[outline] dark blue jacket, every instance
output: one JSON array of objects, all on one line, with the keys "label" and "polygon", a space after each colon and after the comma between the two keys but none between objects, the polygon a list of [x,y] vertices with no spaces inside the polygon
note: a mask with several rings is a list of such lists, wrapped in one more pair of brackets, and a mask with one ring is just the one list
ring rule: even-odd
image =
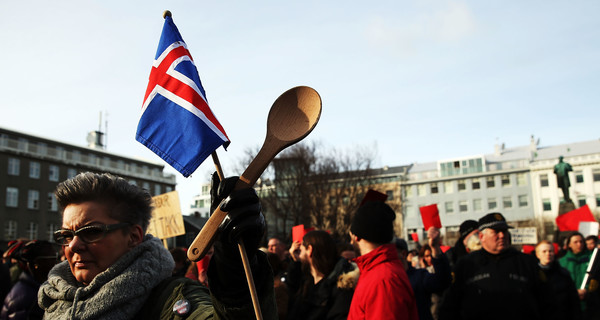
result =
[{"label": "dark blue jacket", "polygon": [[28,272],[22,272],[17,282],[5,298],[0,315],[0,320],[41,319],[43,316],[43,312],[37,303],[37,293],[40,285]]},{"label": "dark blue jacket", "polygon": [[429,320],[433,319],[431,312],[431,299],[432,293],[440,293],[450,285],[451,279],[451,275],[449,263],[445,254],[441,254],[439,258],[432,258],[432,264],[436,273],[431,273],[424,269],[416,269],[409,264],[407,274],[415,295],[419,317],[420,320]]}]

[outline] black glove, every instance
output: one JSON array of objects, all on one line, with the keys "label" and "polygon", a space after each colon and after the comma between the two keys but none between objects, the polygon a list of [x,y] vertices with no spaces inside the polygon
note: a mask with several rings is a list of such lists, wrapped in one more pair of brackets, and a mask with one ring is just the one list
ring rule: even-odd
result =
[{"label": "black glove", "polygon": [[239,253],[237,250],[237,243],[241,238],[244,243],[249,259],[253,257],[265,232],[265,221],[261,211],[260,201],[254,189],[248,188],[233,190],[239,178],[237,177],[232,177],[219,181],[218,175],[214,173],[212,178],[211,199],[211,211],[214,211],[220,205],[221,210],[227,212],[227,215],[219,227],[218,235],[216,240],[232,250],[235,246],[235,253],[239,258]]}]

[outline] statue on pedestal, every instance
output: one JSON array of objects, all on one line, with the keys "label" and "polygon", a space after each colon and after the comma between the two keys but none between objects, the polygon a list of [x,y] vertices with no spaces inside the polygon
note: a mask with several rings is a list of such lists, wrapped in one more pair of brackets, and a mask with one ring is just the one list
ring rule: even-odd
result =
[{"label": "statue on pedestal", "polygon": [[556,174],[558,187],[562,190],[565,202],[572,203],[572,200],[570,199],[569,192],[570,182],[568,173],[573,170],[569,163],[563,162],[563,156],[559,156],[559,163],[554,166],[554,173]]}]

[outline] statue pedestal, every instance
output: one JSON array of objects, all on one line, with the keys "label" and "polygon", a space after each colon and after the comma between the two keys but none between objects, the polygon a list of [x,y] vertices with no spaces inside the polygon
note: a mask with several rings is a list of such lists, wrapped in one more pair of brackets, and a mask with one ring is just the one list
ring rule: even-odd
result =
[{"label": "statue pedestal", "polygon": [[558,215],[560,216],[561,215],[569,212],[576,209],[574,203],[570,202],[563,202],[559,204],[559,206]]}]

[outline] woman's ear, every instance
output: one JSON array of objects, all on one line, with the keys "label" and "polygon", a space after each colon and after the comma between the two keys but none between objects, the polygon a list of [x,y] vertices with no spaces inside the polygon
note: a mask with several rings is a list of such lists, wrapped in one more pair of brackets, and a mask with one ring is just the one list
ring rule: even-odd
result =
[{"label": "woman's ear", "polygon": [[142,243],[144,237],[144,233],[142,228],[141,226],[136,224],[136,225],[132,226],[130,230],[129,247],[134,247]]}]

